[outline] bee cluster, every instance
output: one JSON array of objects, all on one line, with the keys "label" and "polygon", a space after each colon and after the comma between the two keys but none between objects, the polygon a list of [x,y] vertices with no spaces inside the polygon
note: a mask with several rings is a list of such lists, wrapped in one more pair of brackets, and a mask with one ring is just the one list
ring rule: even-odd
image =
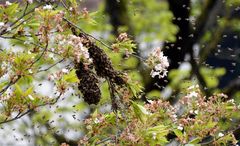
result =
[{"label": "bee cluster", "polygon": [[99,82],[96,76],[90,69],[85,67],[85,65],[81,62],[77,64],[76,68],[77,68],[76,72],[78,79],[79,77],[80,82],[78,86],[78,89],[82,92],[85,103],[86,101],[89,104],[96,104],[100,101],[101,93],[99,88],[98,85]]},{"label": "bee cluster", "polygon": [[100,90],[98,86],[98,77],[100,77],[104,78],[109,81],[111,85],[115,84],[121,86],[123,86],[125,83],[124,79],[121,77],[121,73],[113,68],[111,61],[105,52],[94,43],[86,36],[83,34],[78,35],[82,38],[82,43],[84,47],[88,48],[89,55],[92,60],[92,64],[86,66],[83,62],[77,63],[76,68],[77,69],[76,73],[80,81],[78,88],[82,92],[84,100],[89,104],[97,104],[100,100],[101,94]]}]

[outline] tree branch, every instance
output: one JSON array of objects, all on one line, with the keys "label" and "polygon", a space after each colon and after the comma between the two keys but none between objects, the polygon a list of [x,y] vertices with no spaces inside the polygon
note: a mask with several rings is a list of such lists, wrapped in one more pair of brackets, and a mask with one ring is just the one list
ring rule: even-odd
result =
[{"label": "tree branch", "polygon": [[[22,117],[35,110],[37,108],[31,108],[33,109],[29,109],[23,113],[20,113],[19,111],[18,115],[13,118],[9,119],[8,118],[3,121],[0,121],[0,125],[6,123],[19,119]],[[51,102],[47,102],[39,105],[36,107],[40,107],[48,105],[52,105],[56,103],[60,98],[62,95],[62,93],[60,93],[58,97],[54,100]]]},{"label": "tree branch", "polygon": [[76,28],[81,31],[84,35],[90,37],[99,42],[106,47],[110,49],[111,49],[111,47],[102,41],[87,33],[82,29],[78,26],[69,20],[67,18],[63,17],[63,20],[67,22],[69,24],[75,28]]},{"label": "tree branch", "polygon": [[198,18],[196,22],[196,29],[193,33],[193,43],[194,43],[199,40],[200,36],[202,36],[203,35],[205,26],[207,21],[208,21],[209,17],[209,15],[218,1],[219,0],[207,0],[206,3],[207,4],[203,7],[201,12],[202,12],[200,16]]}]

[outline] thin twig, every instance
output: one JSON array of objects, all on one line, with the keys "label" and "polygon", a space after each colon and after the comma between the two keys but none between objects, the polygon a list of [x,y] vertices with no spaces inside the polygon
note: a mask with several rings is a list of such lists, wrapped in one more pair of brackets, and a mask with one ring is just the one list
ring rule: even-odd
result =
[{"label": "thin twig", "polygon": [[28,0],[27,3],[23,13],[23,15],[25,15],[29,5],[29,4]]},{"label": "thin twig", "polygon": [[20,26],[24,23],[31,19],[33,17],[31,16],[25,20],[22,21],[17,25],[11,29],[11,31],[14,30]]},{"label": "thin twig", "polygon": [[32,9],[29,11],[24,13],[24,14],[11,24],[10,23],[10,27],[14,26],[14,25],[26,16],[35,11],[35,9],[43,5],[44,4],[46,3],[40,3],[40,4],[36,6]]},{"label": "thin twig", "polygon": [[[44,4],[46,3],[40,3],[40,4],[34,7],[34,8],[27,12],[24,12],[22,16],[21,16],[15,21],[9,25],[10,29],[12,27],[26,16],[30,14],[35,11],[35,9],[43,5]],[[0,32],[0,36],[10,32],[12,30],[3,29],[5,30],[3,30]]]},{"label": "thin twig", "polygon": [[107,141],[113,140],[113,138],[109,137],[107,138],[106,138],[101,141],[96,143],[96,145],[99,145]]},{"label": "thin twig", "polygon": [[89,34],[84,31],[78,26],[69,20],[67,18],[63,17],[63,20],[67,22],[74,27],[80,30],[84,35],[92,38],[99,42],[106,47],[110,49],[113,49],[111,47],[102,41]]},{"label": "thin twig", "polygon": [[[10,81],[8,85],[7,85],[0,91],[0,95],[1,95],[6,91],[7,91],[8,88],[16,83],[16,82],[23,76],[19,75],[16,77],[18,78],[13,81]],[[47,49],[48,45],[48,43],[47,43],[45,48],[39,57],[31,64],[29,65],[31,66],[24,70],[27,70],[31,68],[35,63],[39,61]]]},{"label": "thin twig", "polygon": [[66,10],[68,10],[68,8],[64,2],[63,0],[60,0],[61,3]]},{"label": "thin twig", "polygon": [[137,58],[139,59],[139,60],[144,62],[145,61],[143,57],[142,59],[142,57],[137,55],[137,54],[132,53],[132,54],[129,55]]},{"label": "thin twig", "polygon": [[[1,36],[0,34],[0,38],[8,39],[17,40],[23,42],[25,42],[25,40],[20,39],[13,36]],[[40,45],[32,42],[29,43],[40,48],[42,48],[44,47]]]},{"label": "thin twig", "polygon": [[31,64],[30,64],[29,68],[26,69],[29,69],[37,62],[42,58],[44,54],[47,50],[48,46],[48,42],[47,42],[45,47],[43,51],[37,59]]},{"label": "thin twig", "polygon": [[[0,125],[6,123],[16,120],[26,115],[32,111],[34,111],[34,108],[30,109],[28,109],[28,110],[21,114],[22,113],[18,113],[18,115],[13,118],[9,119],[5,119],[5,120],[0,122]],[[56,99],[51,102],[47,102],[37,106],[38,107],[40,107],[48,105],[52,105],[56,103],[60,98],[63,94],[61,92],[57,98],[54,98]]]},{"label": "thin twig", "polygon": [[50,66],[45,69],[40,70],[35,73],[39,73],[42,72],[47,71],[58,64],[64,61],[65,59],[64,58],[62,59]]},{"label": "thin twig", "polygon": [[18,119],[31,112],[33,110],[28,110],[22,114],[19,114],[15,117],[11,119],[5,120],[0,122],[0,125],[5,123],[13,121]]},{"label": "thin twig", "polygon": [[11,81],[8,83],[9,84],[5,86],[0,92],[0,97],[6,90],[7,92],[7,89],[17,82],[21,77],[22,76],[17,76],[17,79],[13,80],[15,81]]}]

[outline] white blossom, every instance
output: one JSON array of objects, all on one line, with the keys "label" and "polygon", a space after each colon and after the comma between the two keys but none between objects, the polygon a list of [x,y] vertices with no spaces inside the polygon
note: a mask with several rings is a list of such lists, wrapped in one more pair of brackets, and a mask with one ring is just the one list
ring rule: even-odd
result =
[{"label": "white blossom", "polygon": [[146,100],[151,104],[155,101],[148,99]]},{"label": "white blossom", "polygon": [[66,40],[61,40],[63,41],[59,41],[59,45],[64,45],[65,41]]},{"label": "white blossom", "polygon": [[50,53],[49,56],[51,58],[55,57],[54,56],[54,54]]},{"label": "white blossom", "polygon": [[80,62],[81,59],[83,59],[88,62],[92,62],[92,60],[90,58],[88,50],[86,47],[84,47],[81,41],[81,38],[74,35],[70,35],[69,37],[68,44],[72,46],[73,46],[74,52],[74,56],[76,61],[79,62]]},{"label": "white blossom", "polygon": [[28,40],[24,41],[25,46],[26,45],[29,45],[31,42]]},{"label": "white blossom", "polygon": [[68,69],[64,68],[62,70],[63,73],[68,73],[70,71]]},{"label": "white blossom", "polygon": [[31,69],[28,70],[28,71],[31,75],[33,73]]},{"label": "white blossom", "polygon": [[30,100],[34,100],[33,96],[32,95],[28,95],[28,96]]},{"label": "white blossom", "polygon": [[12,3],[8,1],[7,1],[4,3],[8,6],[12,5]]},{"label": "white blossom", "polygon": [[167,69],[162,67],[162,64],[157,64],[151,72],[150,74],[152,77],[153,78],[156,76],[160,77],[158,78],[162,78],[166,76],[167,76],[167,71],[168,73]]},{"label": "white blossom", "polygon": [[72,48],[73,56],[74,60],[77,62],[83,61],[87,64],[92,62],[92,58],[91,60],[88,50],[88,48],[84,47],[82,43],[82,38],[74,35],[70,35],[66,37],[62,36],[63,35],[59,35],[57,36],[56,37],[56,41],[58,42],[59,48],[64,48],[62,47],[68,48]]},{"label": "white blossom", "polygon": [[240,109],[240,104],[236,107],[239,109]]},{"label": "white blossom", "polygon": [[31,4],[32,2],[33,4],[33,0],[27,0],[27,2]]},{"label": "white blossom", "polygon": [[186,96],[191,97],[198,97],[198,93],[194,91],[191,92]]},{"label": "white blossom", "polygon": [[180,124],[177,128],[179,130],[183,130],[183,128]]},{"label": "white blossom", "polygon": [[5,25],[4,22],[0,22],[0,29]]},{"label": "white blossom", "polygon": [[235,103],[234,99],[231,99],[226,102],[230,103],[235,104]]},{"label": "white blossom", "polygon": [[94,121],[95,125],[96,124],[100,123],[100,121],[97,117]]},{"label": "white blossom", "polygon": [[197,115],[199,113],[198,110],[196,110],[193,112]]},{"label": "white blossom", "polygon": [[52,75],[49,75],[48,78],[49,81],[52,81],[56,78]]},{"label": "white blossom", "polygon": [[223,137],[224,135],[221,131],[218,135],[218,137]]},{"label": "white blossom", "polygon": [[49,49],[53,52],[55,51],[55,48],[53,48]]},{"label": "white blossom", "polygon": [[2,67],[3,68],[8,66],[8,62],[7,64],[4,60],[1,65]]},{"label": "white blossom", "polygon": [[11,31],[12,29],[10,26],[6,28],[8,29],[5,31]]},{"label": "white blossom", "polygon": [[92,126],[91,125],[87,125],[86,128],[86,129],[91,130],[92,128]]},{"label": "white blossom", "polygon": [[175,118],[177,118],[177,115],[175,114],[172,116]]},{"label": "white blossom", "polygon": [[156,139],[156,135],[158,135],[154,132],[151,134],[153,135],[153,139]]},{"label": "white blossom", "polygon": [[153,66],[153,68],[150,74],[153,78],[156,76],[160,77],[158,78],[162,78],[166,76],[167,76],[168,71],[167,70],[168,66],[169,68],[169,63],[167,57],[165,56],[164,55],[160,48],[157,48],[155,49],[151,52],[147,61],[149,66]]},{"label": "white blossom", "polygon": [[47,5],[43,6],[43,9],[46,10],[52,10],[52,5]]},{"label": "white blossom", "polygon": [[199,87],[198,83],[197,85],[193,85],[189,87],[188,86],[188,90],[193,90],[191,89],[199,88]]}]

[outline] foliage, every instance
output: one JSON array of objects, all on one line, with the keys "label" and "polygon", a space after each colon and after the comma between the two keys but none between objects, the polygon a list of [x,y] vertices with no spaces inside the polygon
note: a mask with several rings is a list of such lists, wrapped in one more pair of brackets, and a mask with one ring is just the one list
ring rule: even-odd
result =
[{"label": "foliage", "polygon": [[[0,124],[4,124],[21,118],[27,115],[31,120],[30,126],[18,124],[21,131],[37,127],[40,131],[34,133],[37,145],[64,145],[73,141],[66,139],[66,133],[60,134],[58,129],[69,131],[75,129],[80,136],[73,143],[82,145],[164,145],[175,142],[181,145],[198,145],[202,144],[217,145],[237,144],[233,130],[238,124],[240,107],[234,100],[224,94],[218,89],[219,78],[227,72],[224,68],[213,68],[199,66],[198,70],[184,69],[173,69],[168,73],[170,63],[160,47],[154,48],[145,59],[139,56],[139,43],[152,42],[156,40],[171,42],[175,42],[179,28],[171,22],[175,18],[170,10],[167,1],[147,0],[132,0],[127,2],[129,21],[134,27],[132,31],[135,36],[131,36],[124,32],[119,34],[112,43],[106,43],[110,37],[110,28],[103,10],[92,12],[85,8],[81,8],[81,4],[76,0],[45,0],[39,1],[25,0],[21,2],[7,2],[0,5],[0,38],[4,41],[8,40],[9,46],[0,48]],[[143,85],[148,76],[157,77],[162,80],[168,74],[170,81],[166,89],[172,88],[175,104],[161,98],[165,95],[157,89],[147,93]],[[239,20],[233,18],[227,26],[228,18],[220,18],[218,24],[221,28],[230,27],[235,30],[239,30]],[[199,41],[204,44],[210,42],[214,32],[208,31]],[[196,2],[190,16],[201,16],[200,2]],[[39,92],[43,81],[51,85],[51,93]],[[227,10],[240,4],[237,0],[226,0]],[[201,81],[196,81],[192,71],[197,71],[206,85],[202,88]],[[108,34],[104,41],[90,34]],[[70,122],[61,115],[70,115],[74,122]],[[205,95],[205,88],[212,90],[210,97]],[[143,76],[143,71],[151,69],[147,76]],[[80,117],[81,111],[87,115]],[[69,103],[74,103],[70,107]],[[62,105],[56,105],[62,102]]]},{"label": "foliage", "polygon": [[[207,102],[205,97],[201,93],[198,86],[196,85],[188,88],[188,93],[181,97],[178,104],[174,106],[170,105],[169,102],[161,100],[162,99],[152,101],[148,104],[143,105],[132,101],[131,103],[131,107],[115,114],[113,112],[105,114],[96,113],[84,121],[87,126],[87,134],[80,140],[80,144],[89,145],[94,144],[102,144],[113,145],[116,137],[120,145],[164,145],[170,142],[167,135],[175,133],[177,142],[183,145],[192,144],[197,144],[201,143],[219,145],[231,142],[235,145],[236,141],[231,131],[224,131],[230,128],[234,123],[233,119],[239,117],[238,113],[240,109],[238,105],[232,100],[228,102],[222,102],[227,97],[223,94],[218,94],[211,96]],[[211,136],[213,140],[207,141],[203,140],[206,136]],[[118,127],[114,126],[117,122]],[[117,131],[120,130],[120,133]]]},{"label": "foliage", "polygon": [[[145,33],[149,33],[152,35],[148,35],[143,38],[143,40],[147,41],[147,42],[158,39],[164,41],[168,41],[172,42],[176,40],[175,36],[178,31],[177,27],[171,23],[173,18],[173,15],[169,10],[168,2],[164,1],[159,2],[155,0],[144,1],[146,0],[131,0],[128,5],[129,13],[130,17],[131,15],[131,19],[134,24],[135,35],[137,36],[142,35]],[[149,19],[141,19],[143,18],[151,18]],[[147,9],[148,11],[145,10]],[[147,27],[150,26],[152,27]]]}]

